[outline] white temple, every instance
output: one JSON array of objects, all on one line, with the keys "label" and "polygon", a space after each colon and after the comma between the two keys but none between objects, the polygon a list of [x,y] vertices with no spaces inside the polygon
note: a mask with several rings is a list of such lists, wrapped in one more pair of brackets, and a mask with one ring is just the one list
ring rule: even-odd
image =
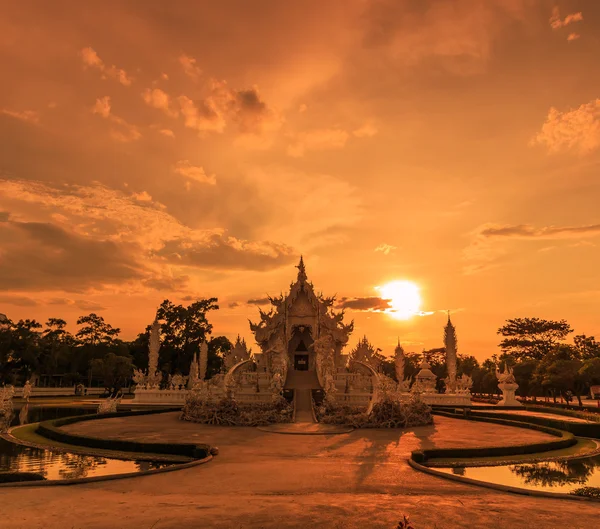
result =
[{"label": "white temple", "polygon": [[448,370],[445,395],[436,391],[437,378],[424,358],[414,382],[404,377],[405,355],[399,342],[395,350],[394,363],[397,382],[383,374],[380,367],[386,358],[364,336],[348,354],[343,353],[354,327],[353,322],[344,323],[344,311],[333,310],[334,297],[326,297],[316,291],[307,277],[304,261],[301,256],[296,280],[290,286],[289,292],[270,299],[271,309],[267,312],[259,309],[260,321],[249,326],[261,351],[253,353],[239,336],[231,350],[223,356],[223,373],[205,381],[207,352],[206,344],[202,344],[198,357],[194,356],[190,369],[190,376],[176,380],[166,389],[157,389],[155,373],[159,342],[157,321],[153,327],[148,375],[137,370],[135,377],[138,387],[134,402],[171,404],[183,402],[188,390],[201,390],[212,398],[233,397],[241,401],[267,401],[287,390],[294,390],[295,398],[310,399],[310,390],[323,390],[328,397],[351,405],[370,406],[377,400],[379,394],[392,390],[397,394],[409,398],[411,393],[419,393],[424,401],[430,404],[469,405],[471,380],[467,377],[456,378],[456,331],[449,318],[444,333]]}]

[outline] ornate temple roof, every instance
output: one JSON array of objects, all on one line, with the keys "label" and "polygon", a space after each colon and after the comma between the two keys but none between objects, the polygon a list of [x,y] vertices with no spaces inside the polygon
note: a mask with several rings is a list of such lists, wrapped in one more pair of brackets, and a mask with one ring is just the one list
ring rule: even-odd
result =
[{"label": "ornate temple roof", "polygon": [[[335,312],[332,308],[336,297],[325,297],[320,293],[316,293],[313,284],[308,279],[303,258],[301,255],[299,263],[296,267],[298,271],[296,281],[291,283],[288,294],[281,293],[278,297],[268,297],[272,307],[269,312],[259,309],[260,320],[257,324],[250,321],[250,327],[259,344],[267,341],[283,327],[286,327],[288,321],[294,314],[314,317],[317,327],[316,334],[321,334],[324,330],[333,337],[336,342],[345,345],[353,328],[353,323],[343,324],[344,311]],[[300,305],[307,314],[298,314]]]}]

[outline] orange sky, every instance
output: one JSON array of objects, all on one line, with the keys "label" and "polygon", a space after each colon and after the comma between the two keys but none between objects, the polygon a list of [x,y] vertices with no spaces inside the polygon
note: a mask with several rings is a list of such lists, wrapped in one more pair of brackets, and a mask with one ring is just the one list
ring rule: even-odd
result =
[{"label": "orange sky", "polygon": [[579,333],[600,335],[599,238],[600,67],[600,3],[593,1],[504,0],[354,0],[145,2],[5,1],[0,24],[0,310],[12,319],[62,317],[73,324],[79,315],[96,311],[131,339],[147,325],[164,297],[183,304],[200,296],[218,296],[222,310],[211,316],[216,334],[251,337],[246,318],[257,318],[257,307],[249,302],[286,289],[295,277],[298,257],[303,253],[309,278],[323,294],[361,300],[379,295],[374,287],[395,279],[415,281],[421,288],[424,310],[435,314],[399,321],[381,313],[347,310],[357,325],[351,344],[364,334],[390,355],[398,335],[410,350],[441,346],[445,309],[453,310],[461,352],[483,359],[498,351],[496,330],[508,317],[566,318]]}]

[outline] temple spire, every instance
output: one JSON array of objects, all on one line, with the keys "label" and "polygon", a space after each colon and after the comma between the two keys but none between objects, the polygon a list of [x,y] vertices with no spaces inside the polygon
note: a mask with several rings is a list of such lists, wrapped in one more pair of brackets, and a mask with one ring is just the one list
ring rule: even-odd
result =
[{"label": "temple spire", "polygon": [[304,283],[307,279],[307,277],[304,263],[303,258],[303,256],[301,255],[299,263],[300,264],[296,266],[298,269],[298,280],[299,282]]}]

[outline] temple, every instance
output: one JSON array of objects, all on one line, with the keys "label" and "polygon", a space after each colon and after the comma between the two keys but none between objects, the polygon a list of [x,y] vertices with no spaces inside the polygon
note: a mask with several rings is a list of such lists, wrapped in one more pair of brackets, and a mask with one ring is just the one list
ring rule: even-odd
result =
[{"label": "temple", "polygon": [[275,298],[269,298],[272,306],[270,312],[260,311],[260,320],[257,324],[250,322],[250,327],[261,350],[253,355],[260,371],[266,372],[271,375],[282,366],[275,366],[282,357],[285,364],[283,371],[287,374],[296,371],[317,371],[317,355],[314,345],[316,340],[330,340],[333,347],[333,358],[336,368],[345,366],[347,358],[342,352],[353,329],[353,322],[343,324],[344,311],[335,312],[332,308],[335,298],[316,293],[312,284],[308,279],[302,256],[298,265],[297,280],[291,284],[289,293]]}]

